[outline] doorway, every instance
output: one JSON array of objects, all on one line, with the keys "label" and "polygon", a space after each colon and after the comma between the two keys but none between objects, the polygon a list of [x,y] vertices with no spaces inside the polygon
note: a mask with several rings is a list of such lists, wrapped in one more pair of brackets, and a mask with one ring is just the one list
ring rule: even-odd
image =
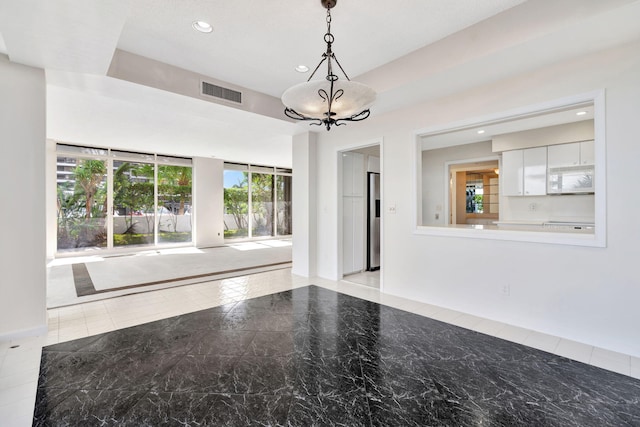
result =
[{"label": "doorway", "polygon": [[450,164],[448,169],[449,177],[449,202],[447,223],[451,225],[461,224],[488,225],[499,219],[500,208],[499,201],[499,160],[495,160]]},{"label": "doorway", "polygon": [[343,280],[380,289],[381,249],[381,208],[382,204],[381,189],[382,178],[381,173],[380,144],[376,144],[351,150],[340,152],[339,157],[340,184],[339,207],[340,234],[338,243],[340,247],[339,254],[339,277]]}]

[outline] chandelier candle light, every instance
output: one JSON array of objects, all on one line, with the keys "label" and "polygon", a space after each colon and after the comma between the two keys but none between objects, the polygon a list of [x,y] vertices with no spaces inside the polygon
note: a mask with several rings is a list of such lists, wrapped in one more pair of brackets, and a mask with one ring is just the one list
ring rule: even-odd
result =
[{"label": "chandelier candle light", "polygon": [[[348,121],[362,121],[370,116],[370,107],[376,99],[376,94],[374,90],[363,84],[351,81],[336,58],[332,50],[334,37],[331,33],[331,16],[330,11],[336,4],[338,0],[321,0],[322,5],[327,9],[327,32],[324,37],[327,47],[320,62],[306,82],[294,86],[285,91],[281,99],[286,108],[284,112],[287,117],[297,120],[311,121],[313,125],[325,125],[326,129],[330,130],[332,125],[340,126]],[[311,81],[316,72],[326,60],[327,66],[326,79]],[[332,64],[333,60],[346,79],[340,79],[334,72]]]}]

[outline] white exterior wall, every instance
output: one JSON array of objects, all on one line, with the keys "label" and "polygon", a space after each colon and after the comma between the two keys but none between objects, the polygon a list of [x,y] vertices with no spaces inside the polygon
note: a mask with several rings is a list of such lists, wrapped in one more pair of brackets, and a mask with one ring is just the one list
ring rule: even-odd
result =
[{"label": "white exterior wall", "polygon": [[3,160],[0,176],[4,206],[1,210],[1,222],[4,226],[0,240],[0,339],[46,333],[46,294],[45,285],[46,275],[45,222],[45,78],[43,70],[10,63],[5,55],[0,55],[0,156]]},{"label": "white exterior wall", "polygon": [[[375,138],[384,139],[382,156],[384,177],[382,272],[385,292],[453,309],[640,357],[640,278],[636,266],[640,256],[640,223],[637,216],[640,206],[634,174],[640,154],[637,122],[640,112],[640,41],[631,44],[565,61],[492,84],[461,91],[454,95],[420,104],[397,112],[376,116],[374,107],[371,119],[319,134],[317,187],[318,195],[318,275],[329,279],[337,279],[338,247],[337,152]],[[601,248],[464,238],[415,235],[414,213],[416,208],[414,165],[417,159],[414,134],[418,130],[534,105],[602,89],[606,89],[607,248]],[[470,261],[483,267],[480,275],[474,268],[463,268]],[[466,84],[463,80],[449,80],[453,88]],[[510,284],[510,296],[503,296],[502,287]],[[397,214],[389,214],[389,207],[395,205]],[[468,73],[477,72],[470,66]]]}]

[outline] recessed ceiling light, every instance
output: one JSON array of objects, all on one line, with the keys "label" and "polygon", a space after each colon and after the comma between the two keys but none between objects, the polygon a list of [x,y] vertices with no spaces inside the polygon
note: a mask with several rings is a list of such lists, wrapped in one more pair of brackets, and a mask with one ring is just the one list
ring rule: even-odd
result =
[{"label": "recessed ceiling light", "polygon": [[210,33],[213,31],[213,27],[208,23],[204,21],[195,21],[192,23],[192,27],[196,30],[203,33]]},{"label": "recessed ceiling light", "polygon": [[478,130],[477,132],[478,134],[482,134],[485,133],[485,130]]},{"label": "recessed ceiling light", "polygon": [[307,66],[303,65],[299,65],[295,67],[295,69],[297,72],[304,73],[309,71],[309,68]]},{"label": "recessed ceiling light", "polygon": [[587,113],[587,111],[580,111],[575,114],[579,116],[580,116],[588,114]]}]

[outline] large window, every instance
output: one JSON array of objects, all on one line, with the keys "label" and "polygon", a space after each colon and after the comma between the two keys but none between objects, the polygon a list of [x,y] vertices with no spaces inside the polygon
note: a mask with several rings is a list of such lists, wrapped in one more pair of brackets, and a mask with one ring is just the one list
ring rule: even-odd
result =
[{"label": "large window", "polygon": [[158,165],[158,204],[159,208],[157,212],[159,228],[158,239],[159,243],[180,242],[190,242],[192,238],[192,167],[185,165],[179,165],[181,159],[174,159],[163,157],[162,161],[176,163],[172,165]]},{"label": "large window", "polygon": [[113,246],[145,245],[154,243],[155,218],[154,211],[154,164],[131,161],[113,160]]},{"label": "large window", "polygon": [[58,250],[76,250],[81,248],[100,247],[107,247],[106,219],[107,215],[107,190],[106,181],[107,169],[105,160],[78,157],[70,153],[57,157],[57,222]]},{"label": "large window", "polygon": [[276,175],[276,194],[277,198],[276,203],[277,209],[276,213],[277,229],[277,235],[292,235],[292,214],[291,209],[292,177],[285,175]]},{"label": "large window", "polygon": [[224,178],[224,223],[226,239],[277,236],[287,236],[291,234],[291,170],[278,168],[241,164],[225,163]]},{"label": "large window", "polygon": [[261,236],[270,236],[274,235],[275,231],[273,226],[274,212],[273,208],[274,204],[273,195],[274,197],[274,174],[258,173],[255,172],[251,174],[251,189],[252,223],[252,236],[256,237]]},{"label": "large window", "polygon": [[241,238],[248,237],[249,223],[249,196],[248,165],[225,164],[224,177],[224,237],[229,239],[234,238]]},{"label": "large window", "polygon": [[57,144],[57,173],[58,251],[75,251],[81,248],[108,248],[153,245],[157,243],[192,242],[191,224],[192,176],[191,159],[74,146]]}]

